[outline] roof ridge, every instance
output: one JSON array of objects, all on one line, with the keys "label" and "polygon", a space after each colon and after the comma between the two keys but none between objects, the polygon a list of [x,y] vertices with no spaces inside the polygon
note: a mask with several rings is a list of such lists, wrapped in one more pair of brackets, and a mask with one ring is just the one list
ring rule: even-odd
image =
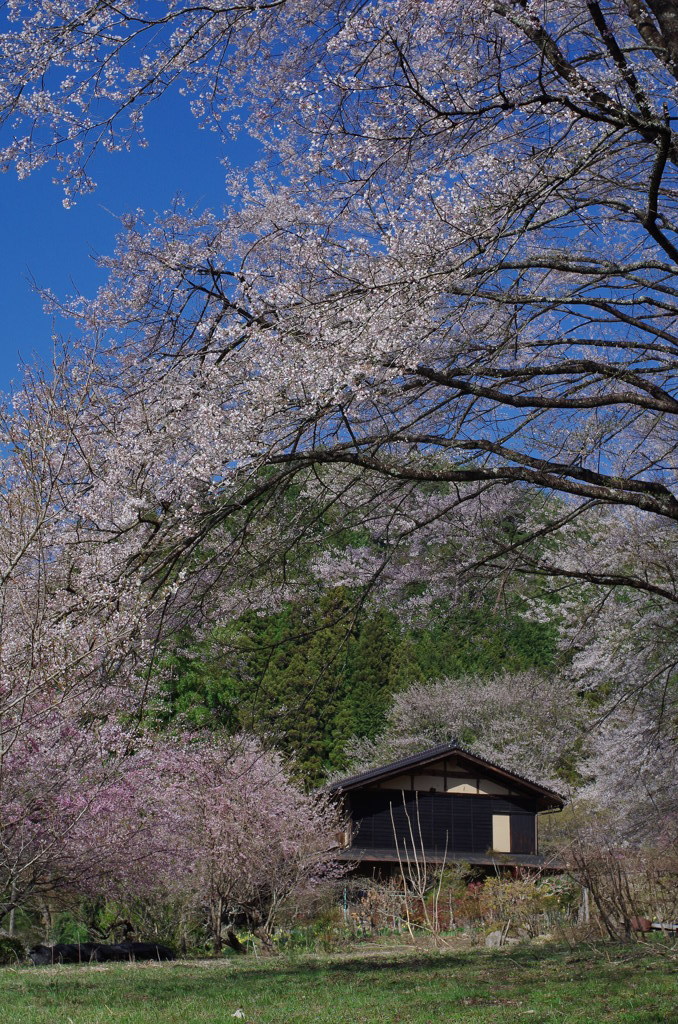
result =
[{"label": "roof ridge", "polygon": [[377,767],[345,777],[327,785],[323,788],[330,792],[340,790],[350,785],[374,780],[385,775],[396,773],[399,769],[410,767],[427,760],[433,760],[437,757],[456,751],[471,757],[485,764],[489,767],[497,769],[513,777],[563,801],[565,800],[564,795],[528,776],[523,775],[464,746],[455,738],[454,740],[418,752]]}]

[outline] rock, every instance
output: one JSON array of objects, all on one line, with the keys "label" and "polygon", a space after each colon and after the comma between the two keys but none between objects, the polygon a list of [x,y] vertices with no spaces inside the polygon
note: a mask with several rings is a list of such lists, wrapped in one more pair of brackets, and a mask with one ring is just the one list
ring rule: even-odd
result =
[{"label": "rock", "polygon": [[127,941],[117,944],[89,943],[57,944],[52,946],[38,945],[29,950],[28,955],[35,966],[59,963],[81,963],[135,960],[170,960],[175,958],[174,951],[168,947],[154,943],[148,943]]},{"label": "rock", "polygon": [[[155,943],[130,941],[125,941],[111,946],[100,946],[101,959],[160,960],[172,960],[176,958],[174,951],[169,947]],[[110,951],[107,956],[106,950]]]},{"label": "rock", "polygon": [[505,946],[513,946],[521,942],[521,938],[511,937],[506,937],[503,930],[498,930],[488,934],[485,939],[485,946],[489,948],[499,948]]},{"label": "rock", "polygon": [[630,930],[637,932],[646,933],[652,929],[652,922],[649,918],[643,917],[637,917],[635,916],[630,918],[629,925]]}]

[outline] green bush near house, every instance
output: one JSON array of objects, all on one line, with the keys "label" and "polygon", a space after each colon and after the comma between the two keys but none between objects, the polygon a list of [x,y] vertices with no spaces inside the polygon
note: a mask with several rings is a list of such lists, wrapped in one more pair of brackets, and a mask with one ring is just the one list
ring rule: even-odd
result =
[{"label": "green bush near house", "polygon": [[26,954],[26,950],[23,943],[18,938],[11,936],[0,936],[0,964],[5,965],[9,964],[14,965],[25,960]]}]

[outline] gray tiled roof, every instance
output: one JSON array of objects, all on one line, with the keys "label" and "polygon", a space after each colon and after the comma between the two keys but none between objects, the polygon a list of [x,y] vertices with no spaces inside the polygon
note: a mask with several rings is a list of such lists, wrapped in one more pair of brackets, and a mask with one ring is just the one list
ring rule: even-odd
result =
[{"label": "gray tiled roof", "polygon": [[566,799],[560,794],[527,777],[514,772],[467,749],[454,741],[428,749],[379,767],[335,781],[325,788],[330,792],[339,792],[349,789],[393,775],[397,775],[402,771],[428,763],[446,755],[458,752],[489,768],[497,770],[515,781],[552,799],[562,807]]}]

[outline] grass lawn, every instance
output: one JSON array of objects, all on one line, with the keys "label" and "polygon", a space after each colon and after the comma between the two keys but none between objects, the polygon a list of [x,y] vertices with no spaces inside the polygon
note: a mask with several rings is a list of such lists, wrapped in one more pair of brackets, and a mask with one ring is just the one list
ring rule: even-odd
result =
[{"label": "grass lawn", "polygon": [[514,1024],[518,1022],[572,1024],[619,1022],[626,1024],[678,1024],[677,955],[655,947],[581,947],[575,949],[515,947],[508,951],[427,952],[385,949],[319,958],[208,961],[159,964],[0,968],[0,1022],[11,1024],[223,1024],[240,1019],[246,1024],[485,1024]]}]

